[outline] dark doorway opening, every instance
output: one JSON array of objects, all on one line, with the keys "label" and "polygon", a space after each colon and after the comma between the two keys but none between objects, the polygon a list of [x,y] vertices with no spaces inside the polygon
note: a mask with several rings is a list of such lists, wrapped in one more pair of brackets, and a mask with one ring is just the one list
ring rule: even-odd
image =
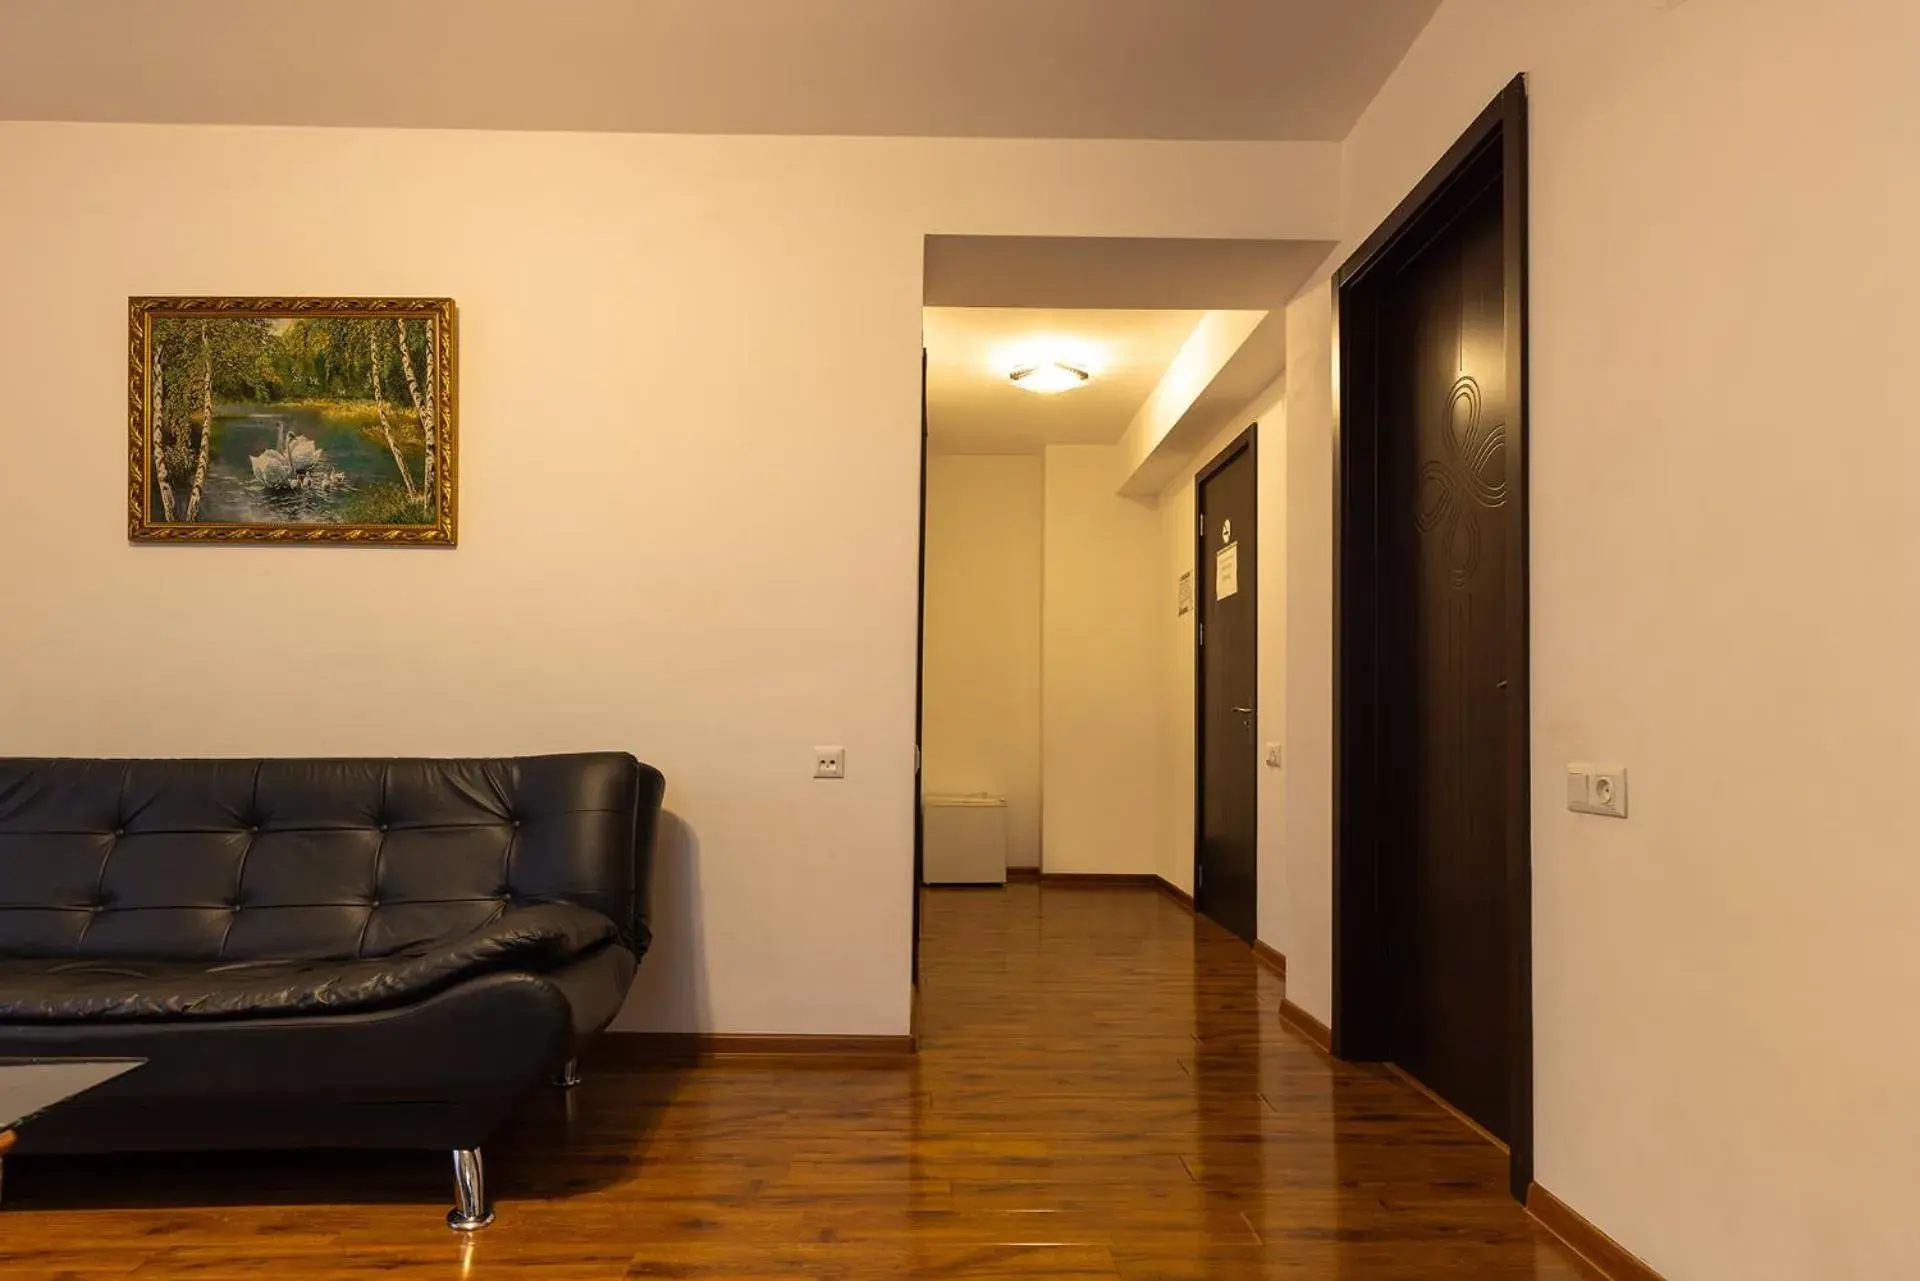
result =
[{"label": "dark doorway opening", "polygon": [[1197,547],[1195,562],[1196,725],[1195,908],[1249,943],[1257,941],[1257,474],[1257,425],[1248,428],[1196,475]]},{"label": "dark doorway opening", "polygon": [[1513,1194],[1524,1198],[1532,1173],[1532,1074],[1526,430],[1526,107],[1523,81],[1515,79],[1335,277],[1337,539],[1336,592],[1334,1039],[1341,1058],[1391,1061],[1509,1148]]}]

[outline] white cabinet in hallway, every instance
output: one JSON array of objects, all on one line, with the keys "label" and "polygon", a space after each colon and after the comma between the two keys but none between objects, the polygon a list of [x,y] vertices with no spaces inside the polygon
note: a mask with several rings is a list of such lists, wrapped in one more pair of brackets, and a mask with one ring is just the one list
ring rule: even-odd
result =
[{"label": "white cabinet in hallway", "polygon": [[1007,855],[1006,801],[1001,796],[975,795],[930,795],[923,800],[925,843],[924,879],[930,885],[1006,883]]}]

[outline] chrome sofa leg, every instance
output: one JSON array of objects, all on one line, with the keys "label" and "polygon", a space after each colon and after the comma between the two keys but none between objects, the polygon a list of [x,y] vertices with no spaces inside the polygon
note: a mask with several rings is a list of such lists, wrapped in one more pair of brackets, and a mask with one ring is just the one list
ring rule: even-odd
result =
[{"label": "chrome sofa leg", "polygon": [[455,1149],[452,1154],[455,1180],[456,1206],[447,1215],[448,1226],[456,1231],[471,1232],[484,1228],[494,1221],[494,1212],[486,1197],[482,1157],[479,1149]]},{"label": "chrome sofa leg", "polygon": [[579,1085],[582,1079],[578,1067],[578,1059],[572,1057],[563,1064],[552,1083],[559,1088],[570,1089]]}]

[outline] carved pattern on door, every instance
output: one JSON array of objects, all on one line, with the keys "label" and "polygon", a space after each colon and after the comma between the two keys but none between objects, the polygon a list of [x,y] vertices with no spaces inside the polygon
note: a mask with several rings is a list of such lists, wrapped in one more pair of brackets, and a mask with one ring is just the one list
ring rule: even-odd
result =
[{"label": "carved pattern on door", "polygon": [[1476,508],[1497,508],[1505,504],[1508,494],[1504,465],[1505,421],[1485,423],[1484,398],[1479,382],[1463,372],[1450,389],[1447,420],[1443,435],[1444,456],[1424,463],[1417,491],[1416,525],[1421,535],[1439,536],[1454,587],[1464,587],[1472,578],[1480,561],[1481,529]]}]

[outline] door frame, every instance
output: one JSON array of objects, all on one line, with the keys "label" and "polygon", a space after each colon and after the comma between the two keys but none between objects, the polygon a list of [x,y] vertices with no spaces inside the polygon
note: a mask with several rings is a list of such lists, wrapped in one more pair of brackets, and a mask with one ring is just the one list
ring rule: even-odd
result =
[{"label": "door frame", "polygon": [[1505,448],[1507,490],[1516,504],[1522,533],[1508,566],[1504,636],[1513,660],[1503,738],[1508,802],[1503,831],[1510,939],[1507,1102],[1511,1190],[1524,1202],[1533,1171],[1533,1072],[1528,543],[1527,250],[1527,107],[1524,77],[1515,77],[1333,277],[1335,543],[1334,604],[1333,1034],[1335,1054],[1346,1060],[1379,1060],[1392,1051],[1392,984],[1376,815],[1390,794],[1381,775],[1380,644],[1377,632],[1381,597],[1377,334],[1379,284],[1454,220],[1462,181],[1497,165],[1502,197],[1505,355],[1511,429]]},{"label": "door frame", "polygon": [[[1244,454],[1253,469],[1256,513],[1256,539],[1258,535],[1258,504],[1260,491],[1258,461],[1258,422],[1251,423],[1194,475],[1195,544],[1193,596],[1194,718],[1194,796],[1192,865],[1191,878],[1195,911],[1199,911],[1203,833],[1205,766],[1205,674],[1202,648],[1203,596],[1202,572],[1207,553],[1204,496],[1207,482]],[[1253,705],[1258,710],[1258,582],[1253,584],[1257,604],[1254,615],[1255,693]],[[1258,861],[1256,848],[1255,873],[1255,903],[1256,937],[1258,916]]]},{"label": "door frame", "polygon": [[[929,355],[923,339],[920,374],[920,424],[918,493],[916,655],[914,707],[914,755],[912,888],[910,963],[910,984],[917,989],[919,983],[924,876],[924,798],[923,765],[928,472],[929,468],[929,421],[927,391]],[[919,1003],[912,1005],[916,1022]]]}]

